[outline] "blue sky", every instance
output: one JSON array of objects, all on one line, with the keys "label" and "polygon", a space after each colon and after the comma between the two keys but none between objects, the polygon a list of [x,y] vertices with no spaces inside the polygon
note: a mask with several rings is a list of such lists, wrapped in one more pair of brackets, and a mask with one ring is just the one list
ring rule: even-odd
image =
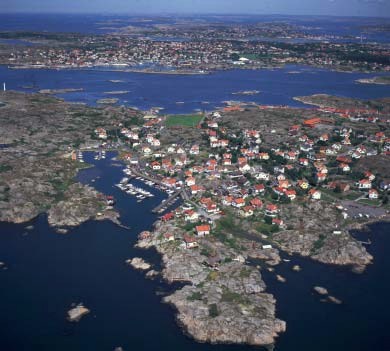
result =
[{"label": "blue sky", "polygon": [[308,15],[313,14],[317,15],[362,16],[369,16],[390,17],[390,0],[0,0],[0,13],[10,12],[59,13],[117,13],[129,14],[134,13],[141,14],[176,13],[192,13],[249,14],[297,14]]}]

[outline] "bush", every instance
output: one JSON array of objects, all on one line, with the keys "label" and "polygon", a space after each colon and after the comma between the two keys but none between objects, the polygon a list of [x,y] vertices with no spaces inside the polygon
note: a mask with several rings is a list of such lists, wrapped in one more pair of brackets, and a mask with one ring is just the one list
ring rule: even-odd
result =
[{"label": "bush", "polygon": [[197,291],[192,294],[188,296],[187,295],[187,300],[189,301],[202,300],[203,295],[202,294],[201,292]]},{"label": "bush", "polygon": [[209,306],[209,316],[212,318],[214,318],[218,316],[219,314],[218,308],[216,304],[212,304],[210,305]]}]

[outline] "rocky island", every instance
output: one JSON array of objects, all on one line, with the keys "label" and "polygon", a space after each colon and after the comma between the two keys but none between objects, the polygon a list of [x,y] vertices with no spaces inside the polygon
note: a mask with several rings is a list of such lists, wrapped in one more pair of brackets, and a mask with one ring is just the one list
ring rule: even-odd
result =
[{"label": "rocky island", "polygon": [[[190,336],[201,342],[271,345],[286,328],[286,323],[278,318],[275,299],[268,291],[263,279],[264,270],[273,273],[273,267],[281,262],[280,251],[309,257],[322,263],[352,267],[361,273],[373,259],[363,244],[351,235],[350,228],[360,228],[370,222],[389,219],[388,189],[390,176],[388,159],[390,150],[388,131],[390,104],[388,99],[360,100],[320,95],[298,98],[303,102],[319,107],[310,109],[235,103],[203,115],[175,116],[151,115],[126,107],[107,106],[95,108],[71,104],[46,95],[6,92],[1,95],[0,120],[3,127],[0,131],[1,144],[8,145],[0,150],[1,171],[0,194],[0,221],[25,222],[42,213],[47,213],[49,224],[62,231],[91,219],[108,218],[115,221],[118,215],[107,197],[90,187],[74,181],[78,170],[89,166],[82,162],[82,150],[118,150],[120,159],[126,166],[125,175],[146,179],[168,193],[171,200],[180,195],[184,202],[175,209],[167,210],[168,205],[161,204],[156,211],[162,215],[151,230],[140,233],[137,247],[145,249],[154,248],[162,255],[163,269],[160,275],[168,282],[181,282],[185,284],[162,299],[176,309],[178,322]],[[126,262],[136,269],[148,270],[152,267],[141,258],[134,258]],[[338,304],[342,301],[326,293],[326,301]],[[284,277],[275,273],[273,277],[281,283],[286,281]],[[125,178],[120,187],[131,186]]]},{"label": "rocky island", "polygon": [[[33,95],[13,92],[0,94],[4,105],[0,110],[0,119],[2,127],[0,131],[1,144],[8,144],[7,148],[0,149],[1,174],[0,183],[0,220],[19,223],[29,221],[41,213],[47,213],[50,226],[61,227],[76,226],[89,219],[109,219],[116,220],[118,213],[107,205],[106,197],[89,187],[76,182],[74,178],[79,170],[87,166],[77,158],[75,149],[83,146],[88,148],[100,146],[97,139],[91,138],[95,128],[103,123],[109,126],[119,122],[112,119],[112,111],[108,109],[92,109],[79,105],[69,104],[57,99],[40,94]],[[137,119],[138,111],[129,109],[126,113],[118,111],[117,119]]]}]

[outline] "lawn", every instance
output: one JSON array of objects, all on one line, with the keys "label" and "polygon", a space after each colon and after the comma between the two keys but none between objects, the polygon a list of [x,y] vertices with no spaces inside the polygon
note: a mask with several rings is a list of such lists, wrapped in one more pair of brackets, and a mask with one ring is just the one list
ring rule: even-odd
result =
[{"label": "lawn", "polygon": [[358,200],[358,202],[364,204],[372,206],[379,206],[381,203],[381,201],[377,199],[365,199],[367,198]]},{"label": "lawn", "polygon": [[171,115],[167,117],[166,121],[166,125],[167,127],[178,126],[187,126],[194,127],[199,124],[203,117],[202,115],[195,114],[193,115]]}]

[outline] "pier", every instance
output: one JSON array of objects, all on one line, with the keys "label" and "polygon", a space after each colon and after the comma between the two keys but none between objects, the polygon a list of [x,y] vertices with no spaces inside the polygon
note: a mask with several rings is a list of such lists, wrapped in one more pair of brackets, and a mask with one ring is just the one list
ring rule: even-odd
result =
[{"label": "pier", "polygon": [[161,180],[155,178],[148,175],[142,173],[138,171],[133,168],[131,168],[131,172],[136,176],[138,176],[153,182],[160,185],[164,185],[161,181]]},{"label": "pier", "polygon": [[181,194],[183,190],[181,189],[179,189],[166,200],[164,201],[159,205],[152,210],[153,213],[158,213],[162,212],[167,208],[172,205]]}]

